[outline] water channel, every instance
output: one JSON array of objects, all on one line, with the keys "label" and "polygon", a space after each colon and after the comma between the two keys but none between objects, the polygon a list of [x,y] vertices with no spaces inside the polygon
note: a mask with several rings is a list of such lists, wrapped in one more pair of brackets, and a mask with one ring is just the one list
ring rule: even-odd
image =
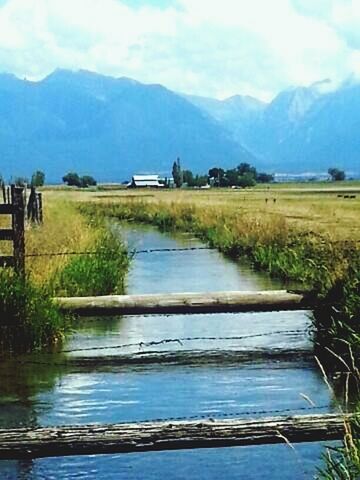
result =
[{"label": "water channel", "polygon": [[[64,347],[67,353],[35,356],[5,365],[0,370],[0,428],[97,423],[110,423],[195,416],[217,418],[236,416],[272,416],[276,410],[286,414],[311,413],[309,399],[318,408],[312,413],[323,413],[335,410],[329,392],[315,363],[309,356],[274,360],[261,360],[232,363],[172,365],[155,364],[108,369],[92,368],[88,371],[61,368],[61,359],[64,355],[79,356],[96,356],[138,352],[142,350],[241,350],[248,351],[295,348],[301,351],[311,351],[310,314],[306,312],[277,312],[279,313],[148,316],[79,320],[74,333]],[[41,479],[220,479],[295,479],[314,478],[324,447],[321,443],[298,444],[291,448],[284,443],[279,445],[117,455],[108,455],[39,459],[31,461],[0,461],[0,479],[36,480]],[[279,281],[252,270],[250,266],[233,262],[214,250],[191,250],[191,251],[140,253],[134,257],[128,278],[127,293],[143,293],[278,289],[284,287]],[[146,226],[114,226],[125,239],[131,249],[187,248],[201,246],[198,240],[188,235],[169,236]],[[153,346],[145,344],[163,339],[181,340]],[[123,344],[135,344],[131,347],[120,348]],[[222,337],[218,341],[207,337]]]}]

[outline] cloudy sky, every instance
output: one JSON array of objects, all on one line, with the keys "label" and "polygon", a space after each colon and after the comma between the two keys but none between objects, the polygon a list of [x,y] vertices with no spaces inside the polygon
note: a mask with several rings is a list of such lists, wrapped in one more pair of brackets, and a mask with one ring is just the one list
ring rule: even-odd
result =
[{"label": "cloudy sky", "polygon": [[352,75],[360,76],[360,0],[0,0],[0,71],[12,73],[30,79],[41,79],[56,68],[86,69],[114,76],[128,76],[146,83],[160,83],[174,90],[195,94],[222,98],[238,93],[249,94],[268,100],[282,89],[292,85],[305,85],[328,77],[338,82]]}]

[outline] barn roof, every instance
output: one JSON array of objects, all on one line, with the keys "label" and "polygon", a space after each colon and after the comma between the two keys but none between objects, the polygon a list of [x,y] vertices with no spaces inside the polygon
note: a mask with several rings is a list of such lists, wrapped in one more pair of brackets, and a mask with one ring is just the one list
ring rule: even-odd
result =
[{"label": "barn roof", "polygon": [[140,181],[154,181],[158,182],[159,180],[159,175],[135,175],[134,174],[133,179],[135,182]]},{"label": "barn roof", "polygon": [[136,186],[137,187],[159,187],[163,186],[159,183],[159,175],[134,175],[132,178],[132,185]]}]

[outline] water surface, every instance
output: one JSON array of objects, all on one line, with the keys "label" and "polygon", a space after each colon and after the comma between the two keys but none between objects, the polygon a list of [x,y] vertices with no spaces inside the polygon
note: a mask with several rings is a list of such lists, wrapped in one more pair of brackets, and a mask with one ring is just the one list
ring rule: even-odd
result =
[{"label": "water surface", "polygon": [[[314,362],[310,359],[288,358],[284,361],[252,361],[211,365],[154,365],[74,371],[60,365],[64,356],[95,356],[144,351],[221,349],[225,350],[294,349],[311,351],[311,318],[308,312],[249,313],[125,317],[79,320],[74,334],[64,347],[66,354],[33,356],[20,365],[14,363],[0,370],[0,427],[101,423],[196,417],[228,418],[233,416],[254,417],[279,414],[311,413],[308,397],[317,408],[316,413],[333,411],[330,395]],[[324,446],[314,443],[298,445],[293,449],[286,445],[245,447],[187,451],[42,459],[24,462],[0,462],[0,478],[39,479],[61,478],[132,479],[156,478],[193,479],[243,478],[252,479],[294,479],[313,478]],[[254,272],[250,265],[234,263],[216,251],[195,250],[174,252],[140,253],[134,257],[128,278],[127,293],[144,293],[279,289],[284,285],[265,274]],[[179,248],[202,246],[199,241],[188,235],[172,236],[162,234],[151,228],[135,226],[118,226],[119,234],[126,237],[130,249]],[[151,345],[152,341],[167,340],[164,344]],[[124,349],[123,344],[132,344]]]}]

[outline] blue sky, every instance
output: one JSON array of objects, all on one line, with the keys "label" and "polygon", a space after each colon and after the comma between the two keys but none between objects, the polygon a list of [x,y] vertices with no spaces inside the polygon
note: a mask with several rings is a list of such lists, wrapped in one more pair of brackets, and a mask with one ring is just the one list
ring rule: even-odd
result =
[{"label": "blue sky", "polygon": [[223,98],[236,94],[247,94],[268,100],[281,90],[292,85],[307,85],[325,78],[331,78],[335,85],[351,76],[358,78],[360,74],[360,0],[0,0],[0,70],[14,73],[18,76],[36,80],[44,77],[56,68],[86,69],[114,76],[128,76],[146,83],[160,83],[174,90],[193,94]]}]

